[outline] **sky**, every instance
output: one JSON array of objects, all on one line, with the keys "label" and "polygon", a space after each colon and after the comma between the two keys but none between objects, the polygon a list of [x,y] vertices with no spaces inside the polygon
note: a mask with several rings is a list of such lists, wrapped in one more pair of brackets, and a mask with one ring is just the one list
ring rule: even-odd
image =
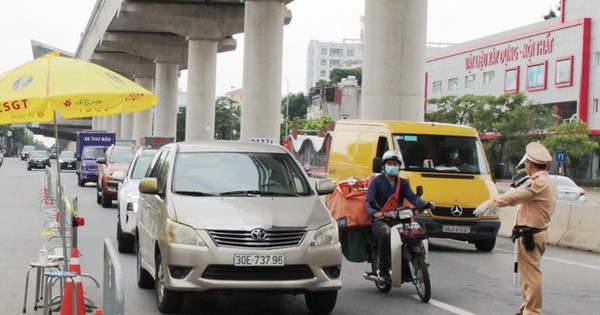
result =
[{"label": "sky", "polygon": [[[0,74],[33,59],[30,42],[32,39],[69,52],[75,52],[96,0],[0,0]],[[559,4],[561,0],[428,0],[427,42],[459,43],[541,21],[544,14]],[[287,6],[292,12],[292,22],[284,27],[284,38],[282,74],[289,82],[289,92],[300,92],[305,90],[307,45],[310,40],[341,42],[344,38],[359,39],[361,29],[360,16],[364,14],[364,2],[377,0],[295,0]],[[243,52],[243,34],[234,35],[238,45],[236,51],[219,54],[217,58],[217,97],[242,86]],[[185,70],[180,77],[180,88],[186,91]],[[288,84],[282,77],[282,94],[288,94]]]}]

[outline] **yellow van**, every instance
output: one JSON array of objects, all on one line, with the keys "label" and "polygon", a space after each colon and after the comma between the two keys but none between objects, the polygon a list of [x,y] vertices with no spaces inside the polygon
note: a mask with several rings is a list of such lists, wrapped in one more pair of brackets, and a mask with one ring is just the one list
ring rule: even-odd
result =
[{"label": "yellow van", "polygon": [[473,243],[478,251],[489,251],[493,250],[500,225],[499,215],[493,209],[483,216],[477,217],[473,215],[474,209],[482,202],[499,194],[492,178],[482,144],[475,129],[467,126],[437,123],[430,123],[395,121],[376,121],[342,120],[337,122],[334,132],[328,158],[327,176],[335,182],[354,177],[360,179],[379,173],[381,166],[380,159],[384,152],[391,149],[400,152],[402,160],[401,176],[409,180],[413,189],[419,185],[424,187],[424,199],[433,201],[436,205],[436,209],[425,212],[417,217],[418,222],[425,226],[430,237],[454,239]]}]

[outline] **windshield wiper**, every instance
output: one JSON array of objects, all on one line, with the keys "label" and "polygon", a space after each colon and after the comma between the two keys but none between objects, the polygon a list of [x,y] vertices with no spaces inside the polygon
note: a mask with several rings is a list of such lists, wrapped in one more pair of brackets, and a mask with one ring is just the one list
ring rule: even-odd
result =
[{"label": "windshield wiper", "polygon": [[299,195],[295,193],[279,192],[268,191],[256,190],[238,190],[234,191],[229,191],[218,194],[221,196],[230,195],[251,195],[256,196],[260,195],[267,196],[299,196]]},{"label": "windshield wiper", "polygon": [[175,193],[180,194],[194,196],[216,196],[213,194],[207,193],[199,191],[175,191]]}]

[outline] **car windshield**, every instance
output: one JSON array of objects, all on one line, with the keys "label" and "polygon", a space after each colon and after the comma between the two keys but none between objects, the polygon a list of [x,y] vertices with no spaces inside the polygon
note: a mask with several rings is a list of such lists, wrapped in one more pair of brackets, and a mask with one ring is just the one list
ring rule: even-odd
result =
[{"label": "car windshield", "polygon": [[45,151],[33,151],[30,153],[30,157],[36,159],[44,159],[49,157],[49,154]]},{"label": "car windshield", "polygon": [[258,195],[305,196],[313,194],[302,170],[297,165],[291,156],[285,154],[263,153],[234,153],[194,152],[192,153],[179,153],[176,158],[173,176],[173,189],[175,193],[195,195],[221,195],[225,196],[248,195]]},{"label": "car windshield", "polygon": [[105,148],[85,148],[82,155],[82,159],[88,160],[86,159],[92,159],[94,160],[98,158],[103,156],[105,151]]},{"label": "car windshield", "polygon": [[132,180],[133,179],[140,179],[144,178],[148,166],[152,160],[153,156],[154,155],[140,155],[135,161],[131,175]]},{"label": "car windshield", "polygon": [[132,160],[135,155],[135,150],[131,149],[115,149],[110,153],[109,162],[109,163],[122,164],[129,164]]},{"label": "car windshield", "polygon": [[22,150],[22,152],[30,152],[35,150],[35,147],[33,146],[24,146]]},{"label": "car windshield", "polygon": [[488,175],[489,172],[483,148],[480,142],[474,137],[469,137],[438,135],[396,134],[394,137],[396,148],[400,149],[404,169],[408,171],[441,172],[475,174]]},{"label": "car windshield", "polygon": [[60,153],[60,158],[66,159],[70,159],[75,158],[75,152],[73,151],[64,151]]}]

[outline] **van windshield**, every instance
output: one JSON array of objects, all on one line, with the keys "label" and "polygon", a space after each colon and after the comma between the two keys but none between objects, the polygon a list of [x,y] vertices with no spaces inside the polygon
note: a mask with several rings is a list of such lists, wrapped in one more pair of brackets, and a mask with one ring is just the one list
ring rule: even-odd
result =
[{"label": "van windshield", "polygon": [[403,164],[403,168],[408,171],[459,173],[488,175],[489,172],[483,148],[480,141],[473,137],[450,136],[444,135],[399,134],[394,134],[394,143],[401,153]]},{"label": "van windshield", "polygon": [[191,152],[189,153],[179,153],[175,161],[173,177],[173,189],[175,193],[185,194],[233,196],[239,195],[292,196],[305,196],[313,194],[302,171],[288,154],[260,153],[239,153]]},{"label": "van windshield", "polygon": [[87,160],[92,159],[94,160],[100,157],[103,157],[104,153],[106,149],[104,148],[85,148],[82,155],[82,159]]}]

